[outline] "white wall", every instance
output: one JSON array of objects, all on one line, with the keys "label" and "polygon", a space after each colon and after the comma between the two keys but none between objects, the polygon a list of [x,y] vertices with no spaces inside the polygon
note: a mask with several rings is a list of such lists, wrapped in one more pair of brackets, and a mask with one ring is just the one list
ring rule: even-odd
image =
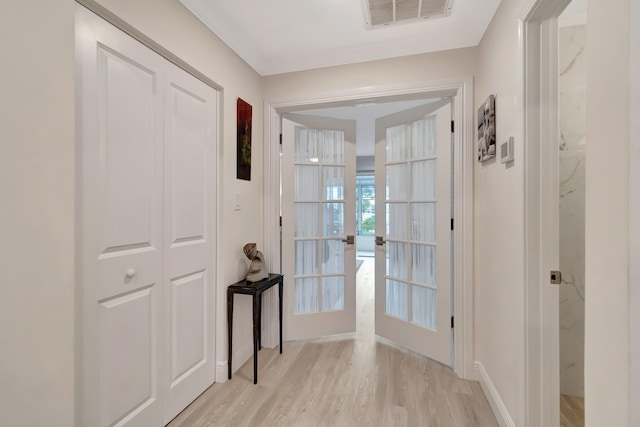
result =
[{"label": "white wall", "polygon": [[376,89],[392,89],[396,87],[403,87],[414,82],[418,84],[456,77],[473,75],[476,48],[466,48],[429,54],[411,56],[363,63],[268,76],[264,78],[264,97],[267,102],[284,102],[302,99],[316,99],[356,92],[365,95]]},{"label": "white wall", "polygon": [[[99,0],[100,4],[211,79],[223,88],[224,102],[222,106],[223,116],[223,140],[218,152],[219,160],[219,217],[218,254],[217,335],[216,358],[219,363],[225,361],[227,356],[226,286],[244,278],[248,267],[248,261],[242,251],[243,244],[250,242],[257,242],[259,249],[263,249],[264,224],[262,220],[263,206],[263,115],[261,77],[252,69],[183,6],[177,0],[140,0],[132,1],[110,0]],[[253,106],[252,141],[252,181],[236,180],[236,103],[238,96]],[[247,296],[235,297],[234,325],[234,369],[238,368],[253,354],[252,331],[251,298]],[[235,192],[240,194],[241,208],[238,212],[234,210]],[[218,376],[217,381],[225,381],[225,376]],[[269,254],[264,253],[268,261]]]},{"label": "white wall", "polygon": [[[640,265],[636,262],[630,262],[629,286],[630,300],[629,312],[630,316],[630,411],[630,425],[640,425],[640,406],[631,402],[640,402]],[[640,120],[631,120],[630,151],[630,179],[630,207],[629,211],[630,239],[629,260],[640,260],[640,223],[633,218],[640,218]],[[640,75],[640,2],[631,2],[630,42],[630,58],[631,62],[630,77],[631,83],[630,98],[631,102],[630,111],[630,118],[640,117],[640,82],[634,77]]]},{"label": "white wall", "polygon": [[636,0],[609,2],[590,0],[588,4],[589,21],[587,35],[587,136],[589,143],[587,154],[586,197],[586,229],[585,384],[586,426],[591,427],[607,425],[629,426],[629,322],[628,231],[629,172],[628,165],[630,128],[629,101],[631,76],[629,56],[630,4]]},{"label": "white wall", "polygon": [[2,242],[0,251],[0,424],[8,426],[73,426],[74,354],[74,17],[74,2],[70,0],[41,1],[31,0],[3,0],[0,4],[0,94],[0,234]]},{"label": "white wall", "polygon": [[525,2],[520,0],[502,2],[479,46],[474,103],[476,109],[491,94],[496,94],[496,135],[498,144],[514,136],[515,162],[508,168],[496,161],[475,164],[474,184],[475,238],[475,286],[474,290],[475,326],[475,357],[484,367],[515,425],[525,426],[524,405],[525,401],[524,288],[524,166],[522,133],[520,80],[522,75],[519,71],[518,21]]}]

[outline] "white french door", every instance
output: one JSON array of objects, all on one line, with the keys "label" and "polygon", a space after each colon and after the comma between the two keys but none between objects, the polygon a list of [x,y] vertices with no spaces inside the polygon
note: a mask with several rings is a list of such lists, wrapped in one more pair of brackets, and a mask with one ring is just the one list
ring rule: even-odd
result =
[{"label": "white french door", "polygon": [[78,399],[81,410],[80,424],[90,426],[163,426],[214,381],[214,321],[216,158],[217,92],[81,6],[76,7],[76,40],[79,140],[79,255],[81,308],[79,339],[81,350],[79,374],[82,392]]},{"label": "white french door", "polygon": [[376,253],[375,328],[376,334],[447,365],[451,366],[451,233],[450,229],[451,207],[451,104],[450,99],[396,113],[376,120]]},{"label": "white french door", "polygon": [[335,334],[355,332],[355,215],[355,121],[342,120],[300,115],[287,114],[283,116],[282,139],[282,213],[283,217],[282,240],[283,271],[286,278],[284,334],[286,340],[303,339]]}]

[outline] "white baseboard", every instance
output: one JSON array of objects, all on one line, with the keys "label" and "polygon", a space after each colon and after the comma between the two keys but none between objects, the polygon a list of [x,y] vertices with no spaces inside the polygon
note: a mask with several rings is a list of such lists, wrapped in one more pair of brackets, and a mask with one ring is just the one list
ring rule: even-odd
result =
[{"label": "white baseboard", "polygon": [[218,383],[223,383],[227,381],[228,379],[228,362],[229,361],[226,360],[222,361],[216,361],[215,382]]},{"label": "white baseboard", "polygon": [[475,361],[473,365],[482,388],[495,416],[498,422],[501,427],[515,427],[515,424],[495,386],[481,362]]},{"label": "white baseboard", "polygon": [[[234,373],[250,359],[253,355],[253,341],[250,339],[245,342],[240,348],[240,349],[234,352],[232,358],[232,373]],[[216,361],[216,382],[222,383],[227,381],[228,377],[228,360]]]}]

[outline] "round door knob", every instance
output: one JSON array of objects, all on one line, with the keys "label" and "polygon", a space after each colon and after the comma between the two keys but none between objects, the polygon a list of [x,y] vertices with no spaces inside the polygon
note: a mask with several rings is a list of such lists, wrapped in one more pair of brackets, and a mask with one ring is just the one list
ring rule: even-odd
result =
[{"label": "round door knob", "polygon": [[128,268],[126,272],[126,276],[127,278],[131,278],[135,276],[136,274],[136,270],[132,268]]}]

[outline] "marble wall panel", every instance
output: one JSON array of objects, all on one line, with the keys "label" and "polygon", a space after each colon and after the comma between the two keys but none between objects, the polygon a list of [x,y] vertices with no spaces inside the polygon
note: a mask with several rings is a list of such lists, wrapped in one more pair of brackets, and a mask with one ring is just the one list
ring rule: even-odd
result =
[{"label": "marble wall panel", "polygon": [[559,162],[560,184],[560,267],[563,274],[563,280],[560,289],[560,390],[562,394],[584,396],[584,359],[585,245],[585,151],[586,147],[585,94],[585,24],[560,28],[559,33],[559,104],[560,126]]}]

